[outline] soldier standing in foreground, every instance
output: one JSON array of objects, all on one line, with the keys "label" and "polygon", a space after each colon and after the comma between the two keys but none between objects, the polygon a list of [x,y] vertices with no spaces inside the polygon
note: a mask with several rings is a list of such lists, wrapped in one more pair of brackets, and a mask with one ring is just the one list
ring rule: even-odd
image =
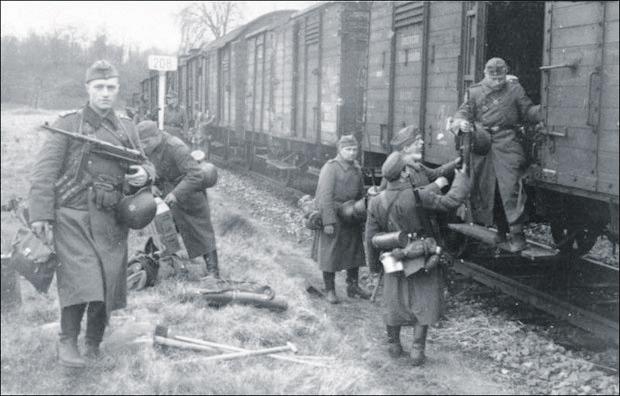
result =
[{"label": "soldier standing in foreground", "polygon": [[[457,170],[453,185],[445,197],[436,192],[441,185],[434,186],[439,180],[426,187],[416,188],[420,201],[418,202],[414,189],[411,171],[401,153],[392,153],[386,160],[382,167],[382,173],[388,181],[388,188],[370,200],[365,233],[368,265],[372,272],[378,273],[382,270],[378,251],[372,243],[373,236],[382,233],[401,231],[423,237],[433,236],[432,230],[425,229],[425,215],[417,205],[430,210],[439,211],[446,211],[457,208],[465,199],[468,191],[469,181],[463,170]],[[384,274],[384,299],[386,312],[384,317],[387,329],[390,356],[395,358],[401,355],[403,351],[400,341],[401,326],[414,326],[414,339],[411,355],[414,365],[421,365],[425,359],[424,351],[428,326],[439,320],[443,307],[443,282],[441,270],[437,267],[427,270],[421,270],[407,277],[402,270]]]},{"label": "soldier standing in foreground", "polygon": [[[35,233],[53,243],[60,263],[56,273],[61,313],[61,328],[58,356],[60,364],[69,367],[85,367],[85,362],[78,351],[77,342],[82,318],[87,306],[86,356],[99,356],[99,348],[111,311],[126,307],[126,283],[128,227],[117,216],[117,205],[124,194],[154,179],[155,171],[151,164],[131,165],[132,173],[128,173],[119,160],[113,160],[90,152],[87,165],[81,168],[84,144],[61,134],[53,134],[46,141],[33,168],[29,201],[31,227]],[[106,61],[101,60],[94,63],[87,71],[85,80],[89,101],[82,109],[61,116],[55,123],[54,127],[86,135],[120,146],[140,150],[140,143],[130,118],[118,117],[112,109],[119,92],[119,76],[116,68]],[[67,182],[75,184],[77,194],[65,195],[58,192],[65,187]],[[85,177],[76,182],[76,174],[85,171]]]},{"label": "soldier standing in foreground", "polygon": [[178,103],[178,96],[173,92],[169,92],[166,97],[167,103],[164,114],[164,129],[184,142],[187,142],[187,133],[189,125],[188,115],[186,109]]},{"label": "soldier standing in foreground", "polygon": [[496,223],[498,230],[497,244],[506,242],[506,232],[510,233],[509,250],[515,252],[522,250],[526,245],[523,229],[523,225],[527,220],[524,211],[526,196],[522,180],[527,165],[524,151],[518,140],[516,125],[524,121],[537,122],[541,121],[540,105],[534,105],[516,78],[507,80],[507,64],[500,58],[491,58],[485,66],[485,79],[469,88],[467,100],[462,104],[455,116],[455,123],[464,132],[471,132],[473,121],[491,133],[491,148],[486,155],[471,154],[473,178],[471,201],[474,220],[487,226]]},{"label": "soldier standing in foreground", "polygon": [[363,178],[361,168],[356,159],[358,152],[358,143],[353,135],[343,135],[338,142],[338,155],[325,163],[321,170],[315,195],[318,209],[321,216],[323,227],[319,234],[318,253],[318,264],[323,273],[328,302],[335,304],[339,302],[335,292],[335,272],[342,270],[347,270],[347,296],[352,297],[358,296],[364,299],[370,298],[370,294],[358,286],[359,268],[365,264],[361,224],[349,224],[338,217],[337,212],[338,206],[346,201],[361,199],[364,193]]},{"label": "soldier standing in foreground", "polygon": [[203,185],[203,175],[199,164],[190,154],[189,148],[178,138],[158,129],[156,121],[144,121],[136,126],[146,154],[154,165],[157,172],[156,186],[160,189],[164,197],[164,201],[170,206],[175,223],[182,237],[190,259],[200,256],[204,258],[206,265],[206,275],[215,278],[219,278],[218,260],[214,232],[210,216],[210,211],[206,192]]}]

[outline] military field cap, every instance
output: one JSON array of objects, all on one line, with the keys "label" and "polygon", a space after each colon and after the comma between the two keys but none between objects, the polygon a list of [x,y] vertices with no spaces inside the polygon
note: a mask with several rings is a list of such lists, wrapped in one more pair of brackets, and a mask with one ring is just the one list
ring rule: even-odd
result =
[{"label": "military field cap", "polygon": [[485,72],[492,76],[506,74],[507,72],[507,67],[506,62],[502,59],[497,57],[493,57],[487,62],[485,66]]},{"label": "military field cap", "polygon": [[108,79],[116,77],[120,77],[119,76],[117,69],[109,62],[105,60],[98,60],[91,65],[86,71],[85,82],[87,83],[93,80],[100,79]]},{"label": "military field cap", "polygon": [[405,168],[406,162],[401,153],[397,152],[392,152],[387,158],[381,167],[383,176],[389,181],[397,180],[400,176],[401,171]]},{"label": "military field cap", "polygon": [[158,126],[156,122],[150,120],[146,120],[139,123],[136,128],[140,139],[144,139],[149,137],[156,136],[159,132]]},{"label": "military field cap", "polygon": [[400,151],[415,141],[417,137],[421,135],[420,129],[413,126],[409,126],[399,130],[389,143],[394,151]]},{"label": "military field cap", "polygon": [[354,135],[344,135],[339,139],[338,146],[340,148],[352,146],[358,146],[358,142]]}]

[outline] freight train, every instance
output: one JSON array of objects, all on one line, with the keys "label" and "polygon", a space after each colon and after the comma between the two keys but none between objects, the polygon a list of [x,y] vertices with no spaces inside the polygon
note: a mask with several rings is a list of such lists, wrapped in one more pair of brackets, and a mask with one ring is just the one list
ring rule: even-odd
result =
[{"label": "freight train", "polygon": [[[346,2],[323,2],[302,11],[277,11],[262,16],[178,58],[179,69],[168,74],[166,90],[176,92],[192,118],[207,111],[216,116],[209,130],[209,151],[225,160],[238,159],[253,167],[267,167],[282,173],[291,184],[301,176],[316,175],[324,162],[335,155],[337,139],[344,133],[354,133],[361,143],[361,163],[369,181],[380,176],[380,165],[389,153],[391,136],[404,126],[414,125],[423,131],[425,144],[424,161],[435,167],[458,155],[450,134],[446,133],[447,123],[462,102],[468,86],[481,79],[486,59],[502,56],[533,102],[542,104],[545,116],[544,128],[523,127],[529,137],[531,161],[525,182],[530,196],[528,211],[532,220],[549,222],[556,244],[569,253],[587,253],[601,233],[618,240],[618,141],[619,125],[618,92],[618,2],[460,2],[438,1]],[[142,82],[142,94],[155,110],[157,100],[157,75],[153,73]]]}]

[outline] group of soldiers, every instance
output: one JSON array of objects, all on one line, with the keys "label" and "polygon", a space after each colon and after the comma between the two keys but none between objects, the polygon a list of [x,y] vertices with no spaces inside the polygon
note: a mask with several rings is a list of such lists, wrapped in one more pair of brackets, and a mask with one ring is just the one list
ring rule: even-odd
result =
[{"label": "group of soldiers", "polygon": [[[131,119],[113,112],[121,83],[116,68],[107,61],[97,61],[86,71],[85,86],[89,99],[84,108],[61,115],[53,126],[142,152],[149,159],[140,164],[127,167],[119,160],[92,154],[86,166],[87,178],[76,178],[85,145],[61,134],[50,134],[33,168],[29,198],[30,224],[35,234],[53,244],[60,264],[56,274],[61,311],[58,356],[60,364],[69,367],[84,367],[86,363],[77,343],[83,314],[87,312],[85,356],[96,358],[112,311],[127,306],[127,287],[128,225],[116,208],[121,200],[147,188],[157,191],[171,208],[176,226],[183,239],[190,258],[203,256],[207,277],[219,277],[218,258],[206,191],[201,186],[200,166],[184,142],[187,120],[174,95],[169,96],[163,132],[153,120]],[[327,162],[321,170],[316,195],[323,226],[319,233],[318,264],[322,271],[329,302],[339,303],[335,288],[335,272],[347,270],[347,296],[368,299],[371,295],[358,285],[359,267],[367,263],[371,271],[380,272],[379,252],[371,242],[374,235],[396,230],[427,237],[430,233],[419,208],[433,212],[454,210],[471,195],[475,220],[485,225],[498,224],[500,239],[509,233],[509,241],[517,251],[526,244],[522,234],[524,193],[522,188],[523,150],[516,140],[515,125],[524,118],[537,119],[539,110],[527,97],[517,80],[506,80],[507,66],[501,59],[493,58],[486,64],[484,80],[470,88],[468,98],[458,111],[456,125],[467,134],[473,125],[481,124],[490,133],[491,147],[487,154],[472,157],[473,182],[466,174],[458,159],[437,169],[430,169],[422,164],[423,136],[417,128],[404,128],[392,141],[394,151],[381,167],[384,179],[377,195],[370,198],[364,235],[363,225],[343,221],[338,214],[338,204],[364,197],[364,186],[361,168],[357,161],[359,145],[354,135],[345,135],[338,141],[338,155]],[[401,326],[414,326],[413,360],[415,365],[423,364],[427,328],[440,318],[443,300],[441,267],[434,267],[407,277],[401,272],[385,273],[384,302],[390,356],[398,357],[404,352],[399,339]],[[58,194],[58,185],[67,181],[84,184],[66,199]],[[442,193],[452,172],[454,179],[448,193]],[[207,126],[214,118],[206,114],[199,122]]]},{"label": "group of soldiers", "polygon": [[[342,136],[338,143],[338,155],[324,165],[320,173],[316,194],[316,202],[322,221],[316,258],[323,275],[328,302],[335,304],[339,302],[335,292],[335,272],[347,270],[347,296],[368,299],[370,294],[358,286],[358,268],[366,264],[373,273],[385,271],[379,257],[382,252],[373,245],[373,237],[381,234],[401,231],[420,239],[438,237],[432,225],[436,213],[454,211],[470,198],[474,222],[488,226],[497,225],[497,244],[504,243],[512,253],[525,249],[526,243],[523,233],[525,193],[522,182],[525,169],[525,155],[517,135],[517,125],[524,121],[541,122],[540,106],[532,103],[516,78],[508,78],[506,62],[499,58],[492,58],[486,63],[484,80],[470,87],[467,98],[455,115],[454,128],[479,140],[478,147],[488,143],[487,150],[472,152],[470,164],[461,164],[462,159],[458,158],[436,169],[431,169],[422,164],[423,136],[419,129],[411,127],[401,129],[391,141],[393,151],[382,164],[383,181],[373,195],[368,194],[368,207],[365,225],[352,223],[338,214],[337,208],[350,200],[360,199],[363,195],[363,179],[361,167],[356,160],[359,145],[353,134]],[[406,277],[404,271],[384,272],[384,290],[385,320],[389,355],[395,358],[403,354],[400,336],[401,326],[413,326],[414,332],[411,356],[413,365],[421,365],[425,360],[425,343],[428,327],[439,320],[443,306],[443,270],[441,266],[429,266]],[[449,185],[447,177],[454,173],[454,178],[449,191],[443,195],[442,190]],[[401,249],[396,259],[404,257]],[[471,177],[465,171],[470,165]]]},{"label": "group of soldiers", "polygon": [[[201,147],[207,138],[209,132],[208,127],[214,121],[215,117],[208,109],[204,112],[195,109],[192,116],[184,106],[179,104],[178,95],[173,91],[166,93],[166,106],[164,110],[164,129],[170,134],[178,138],[192,147]],[[148,120],[158,121],[158,109],[153,112],[145,96],[140,98],[140,102],[136,112],[132,118],[135,124]]]}]

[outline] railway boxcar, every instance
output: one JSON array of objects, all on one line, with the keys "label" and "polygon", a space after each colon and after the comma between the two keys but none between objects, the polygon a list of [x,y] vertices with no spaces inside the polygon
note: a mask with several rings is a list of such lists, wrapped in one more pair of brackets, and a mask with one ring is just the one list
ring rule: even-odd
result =
[{"label": "railway boxcar", "polygon": [[540,133],[528,179],[528,188],[536,198],[536,215],[544,220],[550,220],[556,242],[580,252],[588,250],[609,222],[617,239],[618,186],[618,2],[447,2],[398,1],[389,3],[375,2],[372,7],[368,63],[366,137],[363,141],[366,157],[365,166],[377,168],[389,151],[389,141],[396,131],[406,125],[420,127],[425,137],[425,162],[438,165],[456,156],[455,148],[445,131],[447,120],[459,106],[469,85],[481,79],[484,62],[495,55],[504,58],[532,100],[543,105],[545,112],[545,127]]},{"label": "railway boxcar", "polygon": [[338,137],[344,133],[354,133],[361,139],[363,132],[363,94],[368,38],[369,3],[343,2],[329,2],[320,4],[292,15],[287,23],[249,34],[246,39],[248,55],[248,61],[245,130],[252,143],[252,159],[259,158],[269,165],[282,170],[318,169],[324,160],[333,154]]},{"label": "railway boxcar", "polygon": [[205,96],[208,107],[211,113],[216,115],[216,121],[212,128],[213,136],[211,143],[211,150],[228,159],[229,152],[236,154],[247,152],[244,122],[247,102],[250,94],[246,89],[248,53],[246,47],[246,37],[248,33],[257,34],[272,26],[283,24],[294,11],[288,10],[283,10],[266,14],[246,24],[235,29],[224,36],[206,45],[202,52],[208,63]]}]

